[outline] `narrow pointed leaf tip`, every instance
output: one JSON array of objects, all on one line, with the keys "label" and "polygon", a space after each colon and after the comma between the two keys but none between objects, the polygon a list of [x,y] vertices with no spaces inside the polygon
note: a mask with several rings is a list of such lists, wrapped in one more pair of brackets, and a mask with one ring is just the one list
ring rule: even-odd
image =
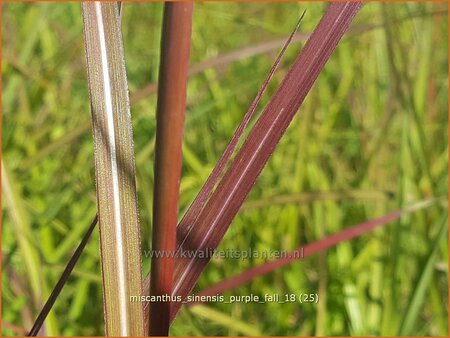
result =
[{"label": "narrow pointed leaf tip", "polygon": [[287,49],[294,37],[307,10],[305,10],[298,21],[295,28],[287,39],[277,57],[256,96],[244,116],[241,122],[237,128],[225,150],[205,183],[184,216],[178,228],[178,237],[183,238],[189,230],[189,225],[194,223],[199,213],[204,206],[206,201],[215,187],[226,164],[227,164],[235,150],[249,122],[255,114],[258,105],[281,61]]}]

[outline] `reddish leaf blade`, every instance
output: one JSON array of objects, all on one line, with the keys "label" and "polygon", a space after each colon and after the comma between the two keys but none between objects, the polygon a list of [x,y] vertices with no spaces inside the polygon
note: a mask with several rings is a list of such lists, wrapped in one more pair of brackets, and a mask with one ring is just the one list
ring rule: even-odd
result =
[{"label": "reddish leaf blade", "polygon": [[[306,12],[305,10],[298,21],[296,26],[284,44],[261,87],[251,105],[244,116],[242,121],[236,130],[231,140],[215,167],[202,188],[194,200],[177,228],[177,238],[182,240],[190,229],[190,225],[194,223],[219,178],[222,173],[224,167],[231,157],[236,148],[238,143],[242,136],[244,131],[255,112],[258,104],[278,67],[288,47],[295,37],[295,35]],[[144,282],[143,290],[148,290],[150,287],[150,279],[148,275]],[[146,318],[149,317],[148,304],[147,302],[144,306],[144,311]]]},{"label": "reddish leaf blade", "polygon": [[[209,252],[217,247],[233,219],[292,119],[317,78],[320,72],[361,6],[361,3],[353,2],[331,3],[327,11],[308,41],[304,48],[251,132],[225,175],[199,215],[191,230],[180,244],[180,250],[196,250]],[[173,293],[185,297],[189,294],[210,258],[203,259],[181,258],[177,260],[175,272],[175,283]],[[175,316],[181,304],[175,302],[171,312]]]},{"label": "reddish leaf blade", "polygon": [[[267,106],[239,152],[208,201],[193,224],[180,224],[181,229],[186,226],[190,229],[181,240],[178,246],[178,254],[185,250],[192,250],[210,252],[216,248],[223,237],[230,224],[290,122],[317,78],[321,70],[349,26],[352,20],[363,4],[357,2],[345,2],[341,3],[331,3],[328,9],[270,102]],[[176,262],[173,294],[185,298],[193,288],[210,257],[204,259],[179,257]],[[182,303],[174,303],[171,310],[171,318],[174,319]]]},{"label": "reddish leaf blade", "polygon": [[191,225],[194,224],[201,210],[204,206],[206,201],[217,183],[224,168],[230,159],[251,119],[254,115],[257,107],[266,89],[278,67],[287,49],[295,35],[306,12],[305,10],[298,21],[296,26],[284,44],[261,87],[231,139],[224,152],[208,178],[181,221],[177,234],[178,238],[183,239],[189,230]]},{"label": "reddish leaf blade", "polygon": [[275,270],[292,263],[298,259],[310,256],[316,253],[322,252],[343,242],[353,239],[369,232],[376,228],[390,223],[404,215],[427,207],[433,204],[434,200],[426,200],[414,204],[404,209],[398,210],[384,216],[364,222],[335,234],[298,248],[290,253],[285,257],[270,261],[254,267],[235,276],[226,279],[203,290],[196,295],[200,296],[207,295],[212,295],[236,288],[256,278],[267,274]]}]

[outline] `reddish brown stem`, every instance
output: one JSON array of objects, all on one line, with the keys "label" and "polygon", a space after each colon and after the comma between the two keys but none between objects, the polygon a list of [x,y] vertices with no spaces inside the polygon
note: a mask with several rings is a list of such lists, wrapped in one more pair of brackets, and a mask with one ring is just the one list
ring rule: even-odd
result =
[{"label": "reddish brown stem", "polygon": [[[186,87],[188,70],[191,34],[193,3],[173,3],[165,3],[161,47],[161,58],[158,91],[156,144],[155,157],[155,174],[153,216],[153,227],[152,250],[164,254],[159,257],[153,256],[151,264],[151,276],[150,295],[164,297],[172,294],[174,259],[171,255],[175,250],[180,176],[181,172],[183,130],[186,102]],[[167,336],[170,324],[170,301],[152,303],[150,309],[150,320],[149,336]]]}]

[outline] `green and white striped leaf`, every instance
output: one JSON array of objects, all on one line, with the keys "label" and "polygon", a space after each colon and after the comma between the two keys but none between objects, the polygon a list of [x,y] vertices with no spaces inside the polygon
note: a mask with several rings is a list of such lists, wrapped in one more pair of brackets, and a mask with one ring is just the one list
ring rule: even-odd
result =
[{"label": "green and white striped leaf", "polygon": [[107,336],[142,336],[144,331],[142,305],[138,302],[130,302],[130,296],[141,294],[142,278],[141,274],[140,235],[135,178],[135,164],[130,110],[118,6],[117,2],[85,2],[82,3],[89,86],[92,114],[95,154],[96,182],[100,233],[105,325]]}]

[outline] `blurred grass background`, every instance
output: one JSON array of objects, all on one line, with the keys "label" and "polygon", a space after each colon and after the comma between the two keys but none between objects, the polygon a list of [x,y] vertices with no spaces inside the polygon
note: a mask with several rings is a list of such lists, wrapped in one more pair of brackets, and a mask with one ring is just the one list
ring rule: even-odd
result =
[{"label": "blurred grass background", "polygon": [[[220,249],[290,250],[368,219],[378,217],[418,200],[448,195],[448,24],[446,3],[371,3],[366,4],[325,68],[221,244]],[[2,335],[16,335],[29,328],[96,212],[93,152],[80,3],[2,3],[2,154]],[[225,295],[319,293],[319,304],[206,304],[204,308],[183,309],[170,331],[174,335],[448,335],[448,237],[442,230],[447,221],[447,206],[437,204],[369,234],[320,254],[293,264],[230,292]],[[237,50],[238,59],[214,68],[207,68],[190,78],[189,86],[180,213],[186,209],[212,169],[266,75],[279,49],[244,58],[245,49],[288,36],[304,8],[308,11],[299,31],[306,34],[314,28],[325,8],[325,3],[223,3],[195,4],[191,65]],[[98,232],[95,232],[46,323],[46,335],[103,335],[103,319]],[[157,81],[162,3],[126,3],[123,12],[123,31],[129,87],[132,94]],[[132,104],[143,249],[150,249],[156,95],[150,94]],[[262,262],[261,260],[212,260],[199,282],[198,290]],[[293,43],[260,106],[267,102],[303,44]],[[278,196],[286,196],[291,202],[275,204]],[[144,273],[148,272],[151,259],[143,259]]]}]

